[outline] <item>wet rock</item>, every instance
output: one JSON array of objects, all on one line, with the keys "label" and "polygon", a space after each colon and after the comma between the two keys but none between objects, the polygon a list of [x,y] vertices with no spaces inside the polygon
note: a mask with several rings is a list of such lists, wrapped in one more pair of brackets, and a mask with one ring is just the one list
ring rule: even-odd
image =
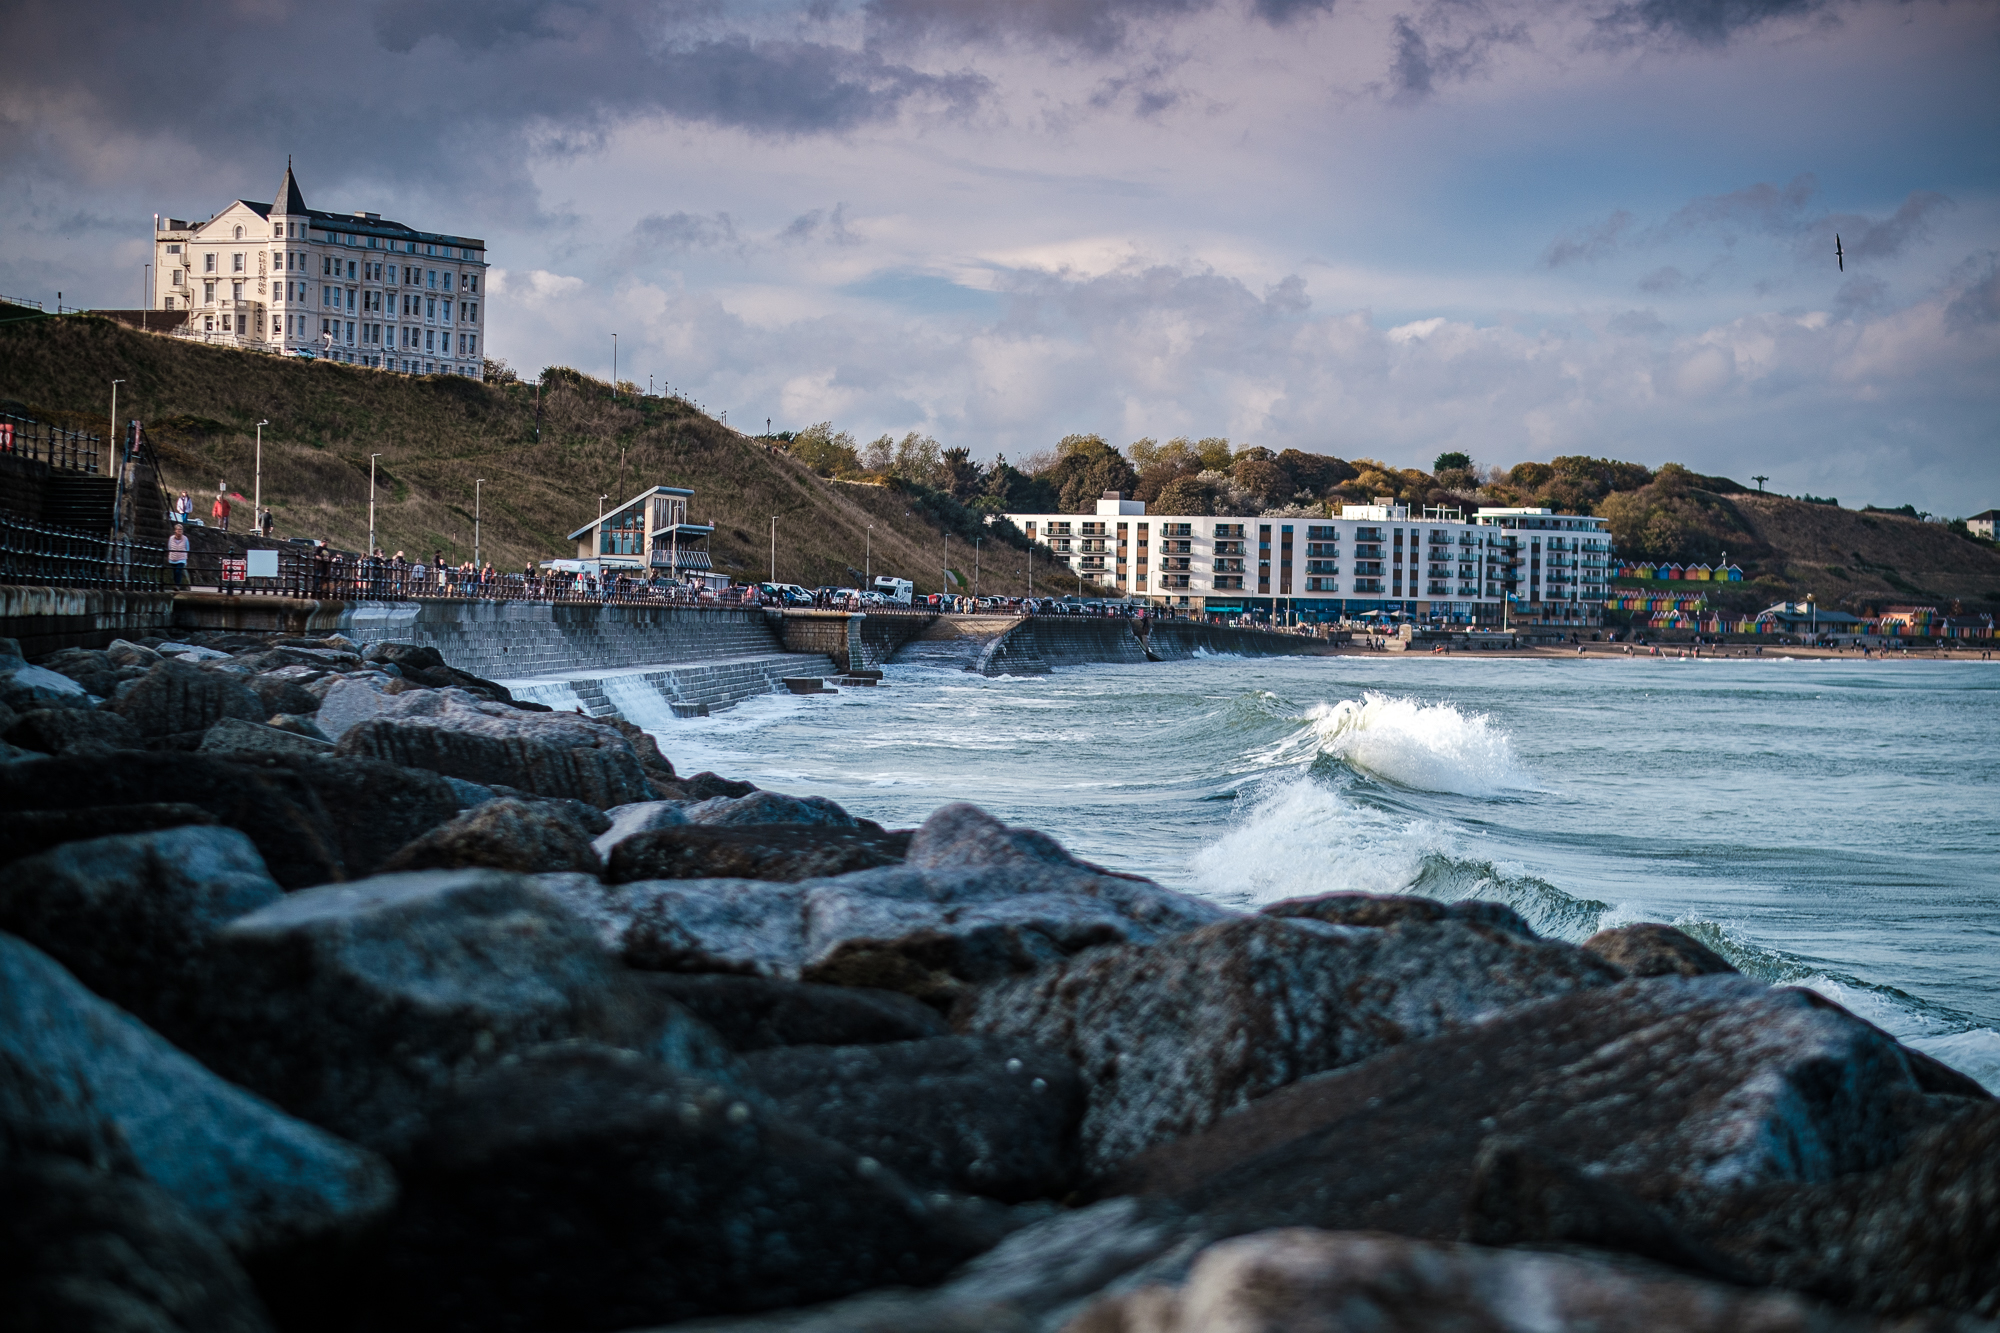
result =
[{"label": "wet rock", "polygon": [[1329,926],[1315,921],[1260,917],[1220,923],[1158,945],[1097,950],[1023,978],[998,982],[971,996],[955,1021],[962,1030],[1008,1036],[1063,1051],[1084,1070],[1092,1101],[1083,1132],[1086,1165],[1103,1172],[1131,1152],[1209,1126],[1225,1113],[1307,1075],[1354,1063],[1383,1049],[1486,1017],[1514,1004],[1616,982],[1616,970],[1571,945],[1537,941],[1453,921],[1407,922],[1391,930]]},{"label": "wet rock", "polygon": [[103,651],[107,660],[114,668],[139,667],[148,670],[164,658],[158,652],[132,641],[118,639],[109,644]]},{"label": "wet rock", "polygon": [[278,900],[282,895],[248,836],[234,829],[197,826],[113,836],[72,843],[13,864],[0,885],[0,926],[50,955],[91,990],[135,1014],[176,1040],[186,1028],[185,1006],[208,981],[206,951],[216,931],[229,921]]},{"label": "wet rock", "polygon": [[8,742],[26,749],[52,755],[84,748],[94,753],[109,750],[143,748],[144,742],[138,731],[122,717],[105,710],[70,708],[40,708],[21,713],[2,733]]},{"label": "wet rock", "polygon": [[195,806],[220,824],[243,830],[253,841],[273,878],[287,890],[340,879],[343,865],[333,824],[312,788],[283,768],[257,767],[227,759],[191,753],[122,752],[112,764],[91,756],[48,757],[0,766],[0,812],[35,812],[49,832],[61,831],[76,839],[127,833],[144,826],[126,822],[132,816],[168,822],[172,807]]},{"label": "wet rock", "polygon": [[208,728],[227,717],[258,723],[269,715],[260,698],[238,679],[176,661],[163,661],[105,706],[131,723],[153,749],[194,749]]},{"label": "wet rock", "polygon": [[295,732],[233,718],[226,718],[207,730],[198,748],[204,754],[258,756],[272,754],[314,754],[331,756],[335,747],[329,740],[311,738]]},{"label": "wet rock", "polygon": [[68,678],[88,693],[101,698],[109,698],[120,682],[118,666],[106,651],[70,647],[42,657],[36,665]]},{"label": "wet rock", "polygon": [[306,687],[325,673],[323,668],[303,666],[288,666],[275,671],[254,675],[246,683],[257,695],[267,715],[283,714],[308,716],[317,712],[322,701]]},{"label": "wet rock", "polygon": [[215,817],[200,807],[183,803],[159,803],[64,810],[0,810],[0,864],[19,856],[32,856],[61,845],[104,836],[111,829],[140,832],[194,825],[215,825]]},{"label": "wet rock", "polygon": [[499,799],[499,795],[491,787],[457,778],[445,777],[445,781],[449,786],[457,799],[461,810],[468,810],[488,801]]},{"label": "wet rock", "polygon": [[316,724],[326,736],[338,743],[350,728],[376,716],[393,696],[385,692],[389,678],[376,674],[324,678],[315,683],[319,695],[316,709],[295,711],[312,711]]},{"label": "wet rock", "polygon": [[435,647],[383,642],[370,645],[362,655],[365,662],[394,666],[405,679],[427,688],[459,688],[505,703],[512,703],[512,695],[505,687],[450,666]]},{"label": "wet rock", "polygon": [[618,730],[627,740],[650,777],[668,781],[675,781],[676,775],[670,760],[660,751],[653,735],[637,725],[621,718],[610,717],[601,720]]},{"label": "wet rock", "polygon": [[208,992],[198,1050],[214,1069],[307,1119],[365,1143],[392,1143],[420,1124],[426,1111],[452,1084],[529,1045],[585,1037],[693,1060],[715,1039],[684,1011],[667,1012],[600,947],[587,926],[526,878],[493,870],[462,870],[393,875],[301,892],[228,924],[214,940],[218,984]]},{"label": "wet rock", "polygon": [[481,703],[456,690],[422,690],[390,696],[373,718],[353,724],[340,734],[340,754],[372,757],[486,784],[503,783],[541,796],[577,799],[603,809],[651,797],[646,776],[630,746],[615,730],[575,714],[522,712],[497,703]]},{"label": "wet rock", "polygon": [[919,1041],[857,1046],[790,1046],[745,1056],[746,1077],[790,1119],[887,1165],[919,1188],[943,1188],[1010,1201],[1067,1194],[1075,1177],[1075,1128],[1084,1103],[1077,1071],[1061,1057],[1021,1044],[986,1038],[941,1036]]},{"label": "wet rock", "polygon": [[1931,1307],[1994,1319],[2000,1316],[2000,1105],[1970,1103],[1916,1140],[1887,1167],[1804,1186],[1772,1184],[1740,1196],[1720,1198],[1688,1209],[1713,1243],[1762,1281],[1811,1293],[1845,1306],[1884,1315],[1905,1315]]},{"label": "wet rock", "polygon": [[1581,945],[1634,977],[1675,976],[1689,977],[1737,972],[1729,962],[1697,940],[1670,926],[1653,923],[1640,923],[1599,931]]},{"label": "wet rock", "polygon": [[450,820],[458,812],[457,797],[444,778],[427,771],[377,760],[322,752],[298,753],[274,750],[260,754],[240,753],[229,756],[239,764],[270,775],[283,774],[307,786],[325,810],[347,878],[362,878],[378,872],[387,860],[408,843]]},{"label": "wet rock", "polygon": [[1376,1230],[1436,1239],[1456,1237],[1481,1147],[1494,1134],[1557,1157],[1680,1220],[1679,1205],[1696,1192],[1729,1194],[1773,1180],[1818,1181],[1881,1165],[1910,1138],[1915,1085],[1893,1040],[1808,991],[1769,988],[1735,975],[1629,981],[1517,1007],[1487,1021],[1390,1048],[1368,1060],[1273,1092],[1198,1135],[1155,1147],[1124,1165],[1107,1188],[1167,1196],[1192,1209],[1239,1220],[1239,1229],[1286,1224]]},{"label": "wet rock", "polygon": [[712,772],[705,771],[685,779],[677,779],[681,789],[674,798],[695,802],[721,797],[739,798],[755,792],[759,789],[749,782],[725,779]]},{"label": "wet rock", "polygon": [[1066,1333],[1206,1333],[1210,1330],[1461,1330],[1465,1333],[1651,1333],[1668,1328],[1679,1333],[1859,1333],[1879,1327],[1872,1321],[1825,1309],[1792,1294],[1746,1290],[1578,1255],[1499,1250],[1384,1235],[1286,1229],[1223,1241],[1201,1252],[1182,1286],[1153,1285],[1106,1299],[1067,1324]]},{"label": "wet rock", "polygon": [[0,703],[19,713],[51,708],[88,708],[93,706],[92,698],[83,686],[63,675],[43,667],[29,665],[17,657],[0,657]]},{"label": "wet rock", "polygon": [[654,829],[685,825],[687,821],[681,802],[657,800],[632,803],[605,811],[610,821],[609,827],[595,837],[594,846],[600,856],[608,861],[612,849],[625,839]]},{"label": "wet rock", "polygon": [[87,1168],[66,1158],[48,1157],[0,1162],[0,1278],[0,1306],[13,1333],[264,1333],[273,1328],[247,1276],[221,1241],[163,1191],[140,1178]]},{"label": "wet rock", "polygon": [[840,806],[824,797],[794,797],[767,791],[755,791],[740,797],[715,797],[684,808],[686,820],[693,824],[726,827],[762,825],[792,825],[842,829],[858,829],[859,823]]},{"label": "wet rock", "polygon": [[573,1044],[532,1052],[479,1078],[433,1117],[424,1137],[398,1160],[406,1198],[371,1270],[378,1280],[364,1323],[377,1329],[631,1329],[695,1316],[805,1304],[876,1286],[932,1282],[994,1239],[957,1223],[877,1163],[803,1130],[715,1085],[601,1046]]},{"label": "wet rock", "polygon": [[1471,899],[1448,904],[1420,896],[1343,892],[1273,903],[1261,909],[1263,915],[1284,918],[1305,918],[1335,925],[1384,928],[1409,922],[1430,923],[1450,920],[1491,927],[1528,939],[1538,938],[1533,930],[1512,908],[1500,903]]},{"label": "wet rock", "polygon": [[331,743],[331,738],[326,736],[309,712],[291,713],[281,712],[273,715],[266,724],[275,729],[315,740]]},{"label": "wet rock", "polygon": [[784,824],[706,826],[685,823],[633,835],[615,844],[606,875],[611,884],[655,880],[728,878],[796,882],[894,864],[901,858],[887,838],[852,829]]},{"label": "wet rock", "polygon": [[496,799],[478,806],[425,833],[393,854],[382,868],[386,873],[483,867],[529,874],[569,871],[595,874],[601,867],[586,827],[569,811],[554,803],[528,802],[512,799]]},{"label": "wet rock", "polygon": [[0,1063],[8,1072],[0,1096],[7,1142],[46,1140],[61,1121],[89,1121],[96,1143],[117,1145],[121,1157],[239,1252],[268,1250],[355,1231],[380,1217],[393,1201],[394,1183],[385,1165],[372,1154],[282,1114],[263,1101],[225,1082],[113,1005],[88,991],[49,957],[10,935],[0,934]]},{"label": "wet rock", "polygon": [[800,1045],[840,1046],[908,1042],[950,1035],[950,1028],[936,1010],[905,995],[892,992],[819,985],[748,976],[654,972],[643,974],[648,985],[667,995],[709,1024],[732,1049],[741,1052]]}]

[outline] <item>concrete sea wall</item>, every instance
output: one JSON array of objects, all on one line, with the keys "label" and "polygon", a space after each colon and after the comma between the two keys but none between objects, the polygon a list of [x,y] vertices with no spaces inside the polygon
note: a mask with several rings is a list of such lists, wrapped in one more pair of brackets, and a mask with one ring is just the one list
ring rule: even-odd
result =
[{"label": "concrete sea wall", "polygon": [[132,639],[173,633],[175,598],[173,594],[29,585],[0,585],[0,637],[15,638],[30,658],[70,647],[101,648],[120,638]]}]

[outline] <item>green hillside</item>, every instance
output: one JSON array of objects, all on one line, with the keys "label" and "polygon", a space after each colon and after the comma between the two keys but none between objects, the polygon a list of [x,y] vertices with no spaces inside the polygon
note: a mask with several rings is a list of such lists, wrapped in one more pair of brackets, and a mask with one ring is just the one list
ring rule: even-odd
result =
[{"label": "green hillside", "polygon": [[[718,569],[749,580],[769,575],[772,517],[777,519],[776,576],[807,585],[852,583],[865,562],[872,525],[872,571],[912,578],[920,592],[938,591],[946,562],[970,582],[976,562],[967,538],[980,529],[959,510],[951,533],[920,506],[957,510],[914,488],[824,480],[782,451],[732,431],[676,399],[612,398],[609,386],[577,376],[543,389],[537,438],[537,395],[530,384],[490,385],[454,377],[415,378],[203,346],[135,332],[102,317],[68,316],[0,322],[0,399],[17,399],[38,416],[103,434],[109,421],[111,380],[120,378],[119,417],[144,421],[169,487],[212,499],[218,483],[251,494],[256,423],[268,419],[263,435],[263,494],[282,536],[319,536],[344,549],[361,550],[368,534],[369,454],[377,453],[377,543],[387,551],[468,559],[473,548],[475,480],[480,479],[480,554],[503,569],[576,552],[564,535],[597,516],[600,494],[620,501],[655,483],[693,488],[692,519],[716,525],[712,548]],[[1027,591],[1027,556],[1018,548],[988,538],[977,555],[981,586],[989,594]]]}]

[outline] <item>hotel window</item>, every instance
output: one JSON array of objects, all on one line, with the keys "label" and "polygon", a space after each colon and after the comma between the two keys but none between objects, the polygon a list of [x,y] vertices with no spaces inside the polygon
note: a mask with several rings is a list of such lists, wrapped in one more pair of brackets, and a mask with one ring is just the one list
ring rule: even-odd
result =
[{"label": "hotel window", "polygon": [[178,268],[172,269],[172,276],[171,285],[178,287],[184,282],[184,270]]},{"label": "hotel window", "polygon": [[209,252],[204,255],[204,272],[212,273],[217,270],[217,257],[214,252]]},{"label": "hotel window", "polygon": [[235,252],[232,257],[232,272],[240,273],[245,271],[245,258],[244,254],[240,252]]},{"label": "hotel window", "polygon": [[1266,524],[1259,527],[1259,543],[1257,576],[1258,580],[1257,591],[1261,594],[1270,594],[1271,526]]},{"label": "hotel window", "polygon": [[204,304],[213,304],[215,300],[215,280],[204,280],[203,284],[204,294]]},{"label": "hotel window", "polygon": [[1278,595],[1290,596],[1293,592],[1294,538],[1294,527],[1290,525],[1282,525],[1280,529],[1279,586]]}]

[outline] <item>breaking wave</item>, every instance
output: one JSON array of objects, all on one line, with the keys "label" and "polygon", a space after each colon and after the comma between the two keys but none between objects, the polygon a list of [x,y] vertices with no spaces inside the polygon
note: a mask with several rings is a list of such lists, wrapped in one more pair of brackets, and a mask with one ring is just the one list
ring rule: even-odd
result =
[{"label": "breaking wave", "polygon": [[1369,691],[1360,699],[1312,706],[1305,715],[1311,743],[1319,753],[1335,758],[1358,772],[1411,789],[1476,797],[1491,797],[1540,789],[1516,757],[1510,736],[1483,714],[1463,712],[1450,702],[1427,704],[1412,698]]}]

